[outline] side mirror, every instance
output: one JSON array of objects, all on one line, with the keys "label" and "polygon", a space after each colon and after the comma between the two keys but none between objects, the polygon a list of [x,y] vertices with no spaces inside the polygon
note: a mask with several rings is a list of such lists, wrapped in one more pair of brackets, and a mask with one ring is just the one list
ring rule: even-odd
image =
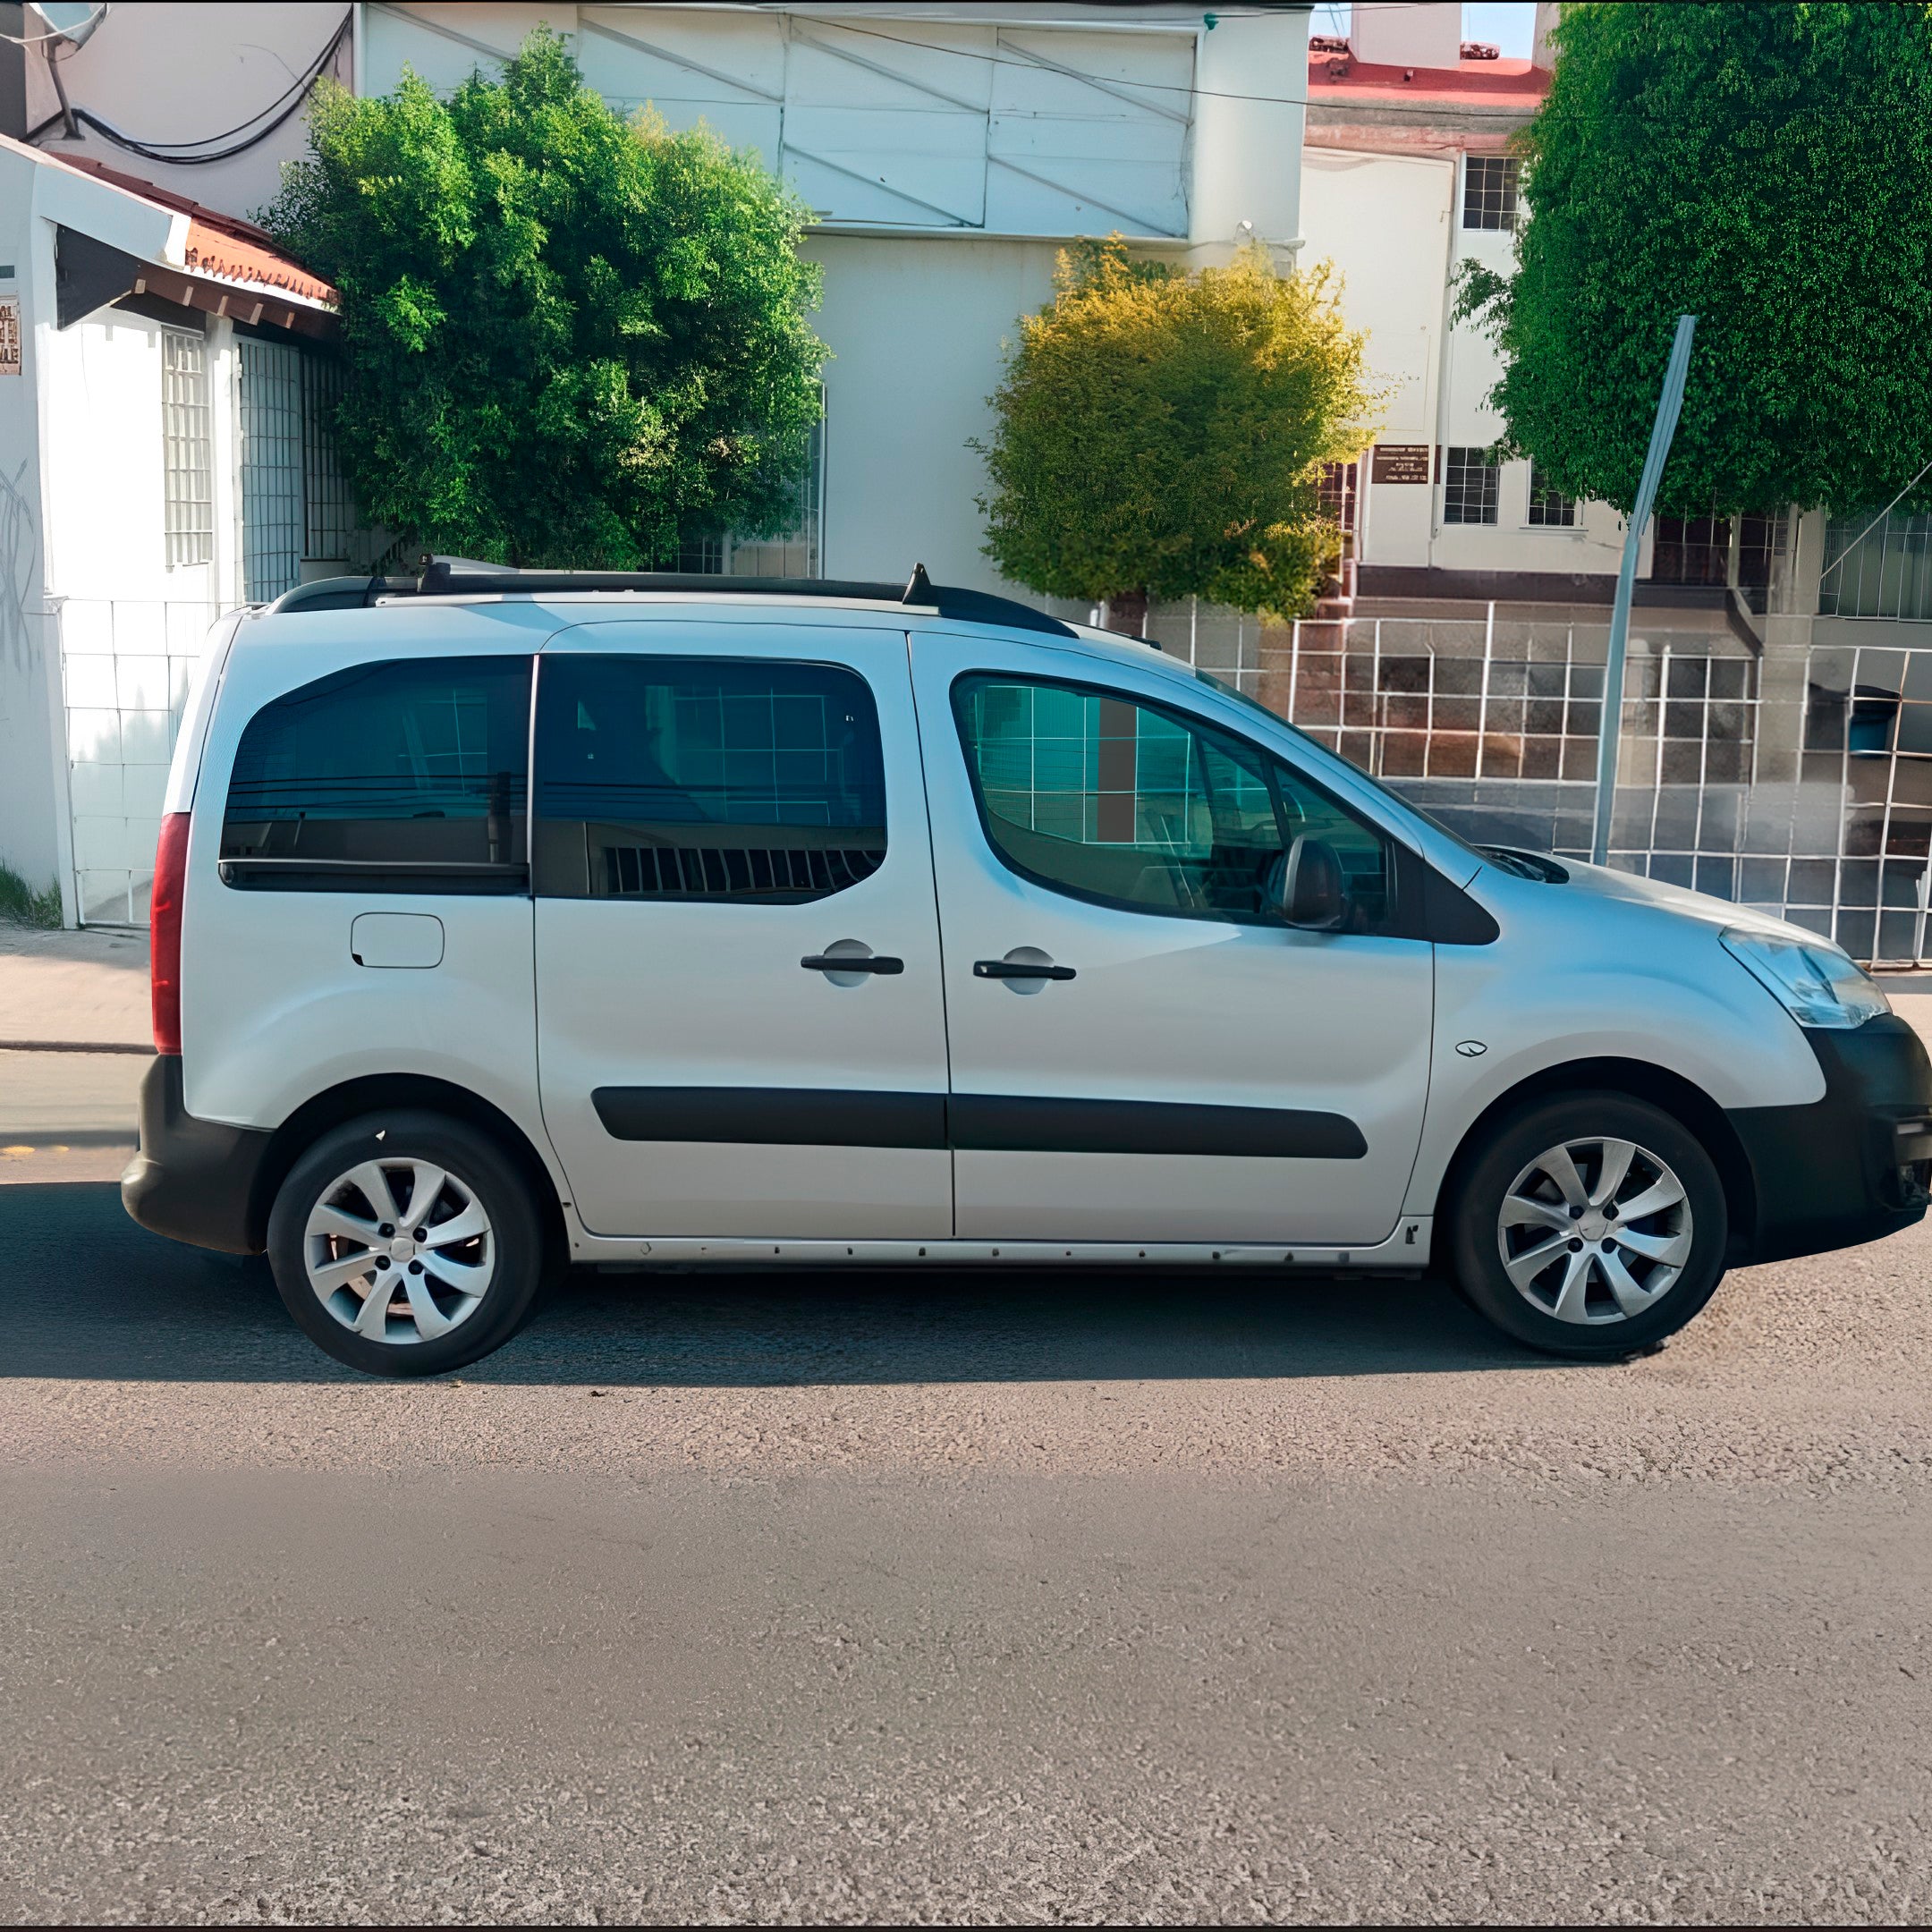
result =
[{"label": "side mirror", "polygon": [[1342,866],[1333,848],[1322,840],[1304,834],[1296,837],[1279,869],[1279,906],[1286,923],[1298,928],[1318,931],[1338,929],[1346,915],[1347,899]]}]

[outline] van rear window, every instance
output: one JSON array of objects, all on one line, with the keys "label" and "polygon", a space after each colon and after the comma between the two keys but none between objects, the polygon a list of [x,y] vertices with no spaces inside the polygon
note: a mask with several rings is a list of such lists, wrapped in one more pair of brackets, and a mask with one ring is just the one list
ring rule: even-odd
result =
[{"label": "van rear window", "polygon": [[236,754],[226,802],[221,851],[223,876],[231,885],[298,889],[369,889],[377,872],[395,890],[522,890],[527,876],[525,835],[530,657],[417,658],[361,665],[325,677],[273,701],[250,720]]},{"label": "van rear window", "polygon": [[546,896],[802,902],[836,893],[877,871],[886,854],[886,809],[878,720],[869,687],[850,670],[806,663],[562,654],[544,658],[538,686],[534,889]]}]

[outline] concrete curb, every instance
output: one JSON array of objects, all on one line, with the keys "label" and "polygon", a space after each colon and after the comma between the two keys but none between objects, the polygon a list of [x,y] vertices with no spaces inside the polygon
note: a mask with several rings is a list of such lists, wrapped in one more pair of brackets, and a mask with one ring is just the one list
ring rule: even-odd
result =
[{"label": "concrete curb", "polygon": [[152,1056],[156,1050],[151,1044],[126,1042],[87,1042],[24,1039],[0,1039],[0,1052],[137,1055]]}]

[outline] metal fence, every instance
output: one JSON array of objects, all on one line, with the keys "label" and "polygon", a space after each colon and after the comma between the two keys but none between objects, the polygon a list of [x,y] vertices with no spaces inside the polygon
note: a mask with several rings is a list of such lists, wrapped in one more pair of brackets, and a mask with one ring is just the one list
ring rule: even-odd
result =
[{"label": "metal fence", "polygon": [[[1663,633],[1631,640],[1610,862],[1622,869],[1761,908],[1835,938],[1859,958],[1886,965],[1928,964],[1928,905],[1932,888],[1932,651],[1832,646],[1762,658]],[[1572,858],[1587,857],[1594,801],[1594,755],[1603,695],[1604,626],[1530,620],[1363,619],[1270,626],[1225,612],[1184,606],[1156,609],[1149,631],[1172,655],[1223,677],[1477,842],[1513,843]],[[223,606],[68,598],[60,608],[77,900],[84,922],[144,924],[168,760],[193,665]]]},{"label": "metal fence", "polygon": [[79,917],[83,924],[147,925],[156,846],[173,748],[192,676],[212,625],[225,607],[210,602],[66,598],[58,602],[74,884]]},{"label": "metal fence", "polygon": [[[1625,681],[1618,789],[1609,849],[1613,867],[1760,908],[1835,938],[1858,958],[1885,965],[1927,963],[1928,893],[1932,893],[1932,652],[1835,647],[1760,658],[1727,640],[1665,631],[1632,639]],[[1157,609],[1148,632],[1170,653],[1224,678],[1477,842],[1517,843],[1580,860],[1589,856],[1607,626],[1530,617],[1335,619],[1274,625],[1201,606]]]}]

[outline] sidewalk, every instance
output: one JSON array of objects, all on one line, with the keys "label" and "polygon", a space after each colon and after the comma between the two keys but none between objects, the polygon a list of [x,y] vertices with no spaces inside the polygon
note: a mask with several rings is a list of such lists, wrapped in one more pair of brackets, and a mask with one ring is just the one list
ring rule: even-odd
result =
[{"label": "sidewalk", "polygon": [[139,1084],[152,1055],[147,934],[100,929],[47,932],[0,922],[0,1181],[115,1179],[135,1146]]}]

